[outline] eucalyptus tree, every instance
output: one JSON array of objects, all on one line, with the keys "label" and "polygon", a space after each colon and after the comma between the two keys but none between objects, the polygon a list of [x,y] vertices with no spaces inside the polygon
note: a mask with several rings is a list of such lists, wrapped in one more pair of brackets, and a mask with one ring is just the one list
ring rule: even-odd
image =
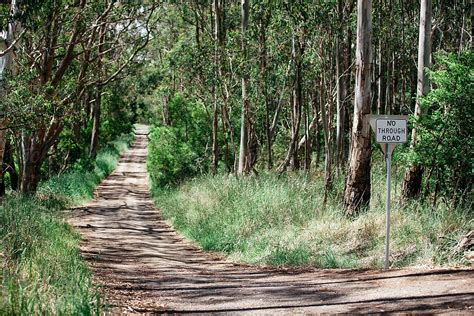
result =
[{"label": "eucalyptus tree", "polygon": [[370,199],[370,191],[371,187],[370,176],[371,145],[369,121],[369,115],[371,111],[371,75],[372,53],[372,0],[358,0],[357,7],[357,36],[356,59],[356,74],[355,101],[352,134],[351,137],[351,148],[349,170],[346,182],[344,200],[347,215],[355,215],[361,207],[368,206]]},{"label": "eucalyptus tree", "polygon": [[101,21],[101,25],[97,32],[97,53],[89,60],[85,60],[84,63],[96,63],[96,70],[94,79],[86,84],[95,88],[95,99],[92,107],[91,114],[93,123],[90,146],[90,155],[94,158],[97,152],[99,141],[99,130],[101,122],[101,103],[104,86],[117,79],[123,71],[148,44],[151,37],[150,23],[156,5],[147,6],[139,5],[133,2],[127,2],[117,3],[112,0],[107,0],[105,9],[100,17]]},{"label": "eucalyptus tree", "polygon": [[303,67],[307,38],[309,14],[309,6],[307,2],[301,2],[298,6],[285,5],[283,12],[288,18],[287,24],[290,28],[289,37],[290,35],[291,50],[290,59],[293,73],[289,76],[292,80],[291,94],[289,97],[290,109],[289,113],[290,131],[290,139],[285,158],[279,168],[280,171],[286,171],[287,167],[291,166],[292,170],[297,170],[300,168],[299,147],[303,105],[304,101],[303,96],[303,84],[304,78]]},{"label": "eucalyptus tree", "polygon": [[[19,5],[19,0],[12,0],[10,5],[0,4],[0,11],[3,16],[8,16],[8,18],[3,20],[0,24],[0,100],[6,97],[6,92],[7,86],[6,77],[15,74],[15,63],[14,65],[15,50],[22,35],[21,24],[16,17]],[[3,188],[3,168],[2,164],[4,157],[7,141],[7,137],[8,121],[3,108],[0,108],[0,184]]]},{"label": "eucalyptus tree", "polygon": [[[7,95],[2,102],[8,120],[15,123],[11,128],[16,143],[20,168],[21,191],[26,192],[35,191],[41,176],[41,168],[51,149],[58,141],[60,135],[65,126],[76,118],[86,115],[87,109],[83,109],[77,102],[88,88],[94,85],[104,86],[116,78],[127,64],[128,60],[123,61],[115,56],[117,63],[112,74],[98,80],[93,75],[94,69],[88,65],[117,47],[123,47],[124,42],[117,42],[117,36],[104,36],[108,31],[124,36],[137,21],[127,18],[132,4],[113,1],[100,2],[76,1],[64,1],[25,2],[18,14],[22,20],[22,26],[24,30],[23,40],[19,43],[16,58],[17,75],[9,78]],[[135,5],[135,14],[151,13],[142,5]],[[101,38],[110,40],[106,51],[100,42]],[[128,56],[131,60],[137,54],[133,52]],[[142,42],[134,45],[141,48]],[[129,51],[122,48],[122,52]]]},{"label": "eucalyptus tree", "polygon": [[[430,65],[431,53],[431,40],[432,10],[432,0],[422,0],[420,8],[419,33],[418,55],[417,98],[414,115],[415,119],[419,119],[421,112],[421,98],[429,92],[430,86],[427,76],[427,69]],[[412,165],[406,172],[404,177],[402,193],[404,199],[409,199],[419,194],[421,190],[423,170],[423,166],[418,163]],[[416,146],[417,140],[417,132],[416,128],[413,128],[411,146]]]},{"label": "eucalyptus tree", "polygon": [[343,173],[342,170],[344,169],[346,161],[346,149],[345,132],[346,120],[348,120],[347,114],[349,109],[350,101],[349,95],[351,66],[352,62],[352,34],[350,22],[354,6],[354,0],[338,0],[337,9],[338,24],[336,38],[336,83],[337,87],[336,94],[336,134],[335,163],[337,172],[340,177]]},{"label": "eucalyptus tree", "polygon": [[[222,45],[222,26],[221,28],[222,20],[221,14],[222,6],[222,2],[218,0],[213,0],[214,29],[214,58],[215,78],[217,79],[219,75],[220,61],[220,48]],[[212,134],[212,173],[217,174],[219,154],[218,137],[218,120],[219,122],[218,113],[219,106],[218,103],[218,89],[217,84],[214,84],[213,91],[213,111]]]},{"label": "eucalyptus tree", "polygon": [[[238,166],[237,173],[240,174],[246,173],[250,171],[250,150],[249,141],[252,136],[250,135],[251,131],[250,102],[248,95],[249,83],[248,70],[244,68],[241,80],[242,82],[242,101],[241,124],[240,147]],[[250,0],[241,0],[241,33],[242,31],[241,49],[243,57],[243,65],[246,66],[248,56],[247,49],[247,31],[249,23],[250,7]]]}]

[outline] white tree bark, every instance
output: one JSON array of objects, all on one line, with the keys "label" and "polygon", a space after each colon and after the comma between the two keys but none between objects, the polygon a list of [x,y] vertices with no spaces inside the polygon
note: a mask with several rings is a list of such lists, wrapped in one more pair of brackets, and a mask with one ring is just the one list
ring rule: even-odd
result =
[{"label": "white tree bark", "polygon": [[[14,57],[14,48],[5,53],[0,55],[0,98],[5,98],[6,79],[5,77],[8,72],[14,73],[13,61]],[[16,36],[18,36],[21,27],[19,23],[13,20],[12,22],[8,23],[7,30],[0,32],[0,51],[6,51],[12,44],[16,45],[19,43],[15,43]],[[7,126],[7,122],[5,116],[4,109],[0,109],[0,183],[3,182],[3,161],[5,150]],[[18,10],[18,0],[12,0],[11,5],[11,14],[14,15]]]},{"label": "white tree bark", "polygon": [[357,25],[356,71],[355,101],[351,144],[350,163],[348,176],[345,189],[345,202],[346,214],[351,215],[356,214],[361,207],[368,206],[370,199],[370,161],[371,157],[370,138],[369,116],[371,109],[371,74],[372,52],[372,0],[358,0],[357,9],[358,18]]},{"label": "white tree bark", "polygon": [[[426,68],[430,66],[431,50],[431,37],[432,11],[432,0],[421,0],[420,20],[419,29],[418,57],[417,78],[417,98],[419,98],[427,94],[430,88],[429,81],[427,77]],[[418,118],[421,114],[421,107],[419,99],[417,99],[415,110],[415,116]],[[416,129],[413,129],[412,134],[412,142],[414,146],[416,143]]]},{"label": "white tree bark", "polygon": [[[238,167],[237,173],[240,174],[247,172],[249,172],[249,148],[248,144],[249,136],[249,131],[250,129],[248,125],[250,121],[249,119],[250,111],[249,107],[250,107],[247,93],[248,81],[248,74],[244,72],[242,79],[242,104],[241,125],[240,148]],[[244,64],[247,57],[246,32],[248,27],[249,19],[249,5],[250,0],[241,0],[242,14],[241,28],[242,36],[242,51],[244,58]]]},{"label": "white tree bark", "polygon": [[[431,53],[431,35],[432,13],[432,0],[421,0],[420,12],[419,31],[418,56],[417,81],[417,97],[414,114],[416,119],[420,118],[421,110],[420,97],[424,96],[429,92],[430,86],[429,79],[428,81],[426,70],[430,65]],[[414,164],[406,171],[402,187],[402,196],[404,200],[417,196],[421,191],[423,168],[421,165]],[[411,145],[412,147],[416,146],[417,140],[417,131],[416,126],[412,130],[412,136]]]}]

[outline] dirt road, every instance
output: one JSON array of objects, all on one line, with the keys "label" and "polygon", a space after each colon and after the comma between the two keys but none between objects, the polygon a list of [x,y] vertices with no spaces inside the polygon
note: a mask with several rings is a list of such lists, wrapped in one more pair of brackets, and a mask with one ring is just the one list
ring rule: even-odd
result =
[{"label": "dirt road", "polygon": [[319,270],[300,272],[259,268],[233,264],[201,251],[175,233],[163,219],[150,198],[145,163],[147,151],[147,130],[145,126],[138,126],[136,142],[121,159],[115,171],[97,188],[95,200],[83,208],[77,210],[71,221],[80,231],[83,237],[82,252],[91,265],[96,281],[103,284],[107,302],[113,306],[112,312],[149,313],[170,312],[174,313],[207,312],[275,314],[313,313],[420,312],[462,312],[468,314],[474,313],[474,269],[446,270],[395,270],[387,272],[375,271]]}]

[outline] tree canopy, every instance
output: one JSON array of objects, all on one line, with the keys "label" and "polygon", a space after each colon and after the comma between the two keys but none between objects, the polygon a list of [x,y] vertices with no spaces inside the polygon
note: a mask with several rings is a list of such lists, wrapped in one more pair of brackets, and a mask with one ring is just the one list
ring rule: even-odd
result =
[{"label": "tree canopy", "polygon": [[[164,185],[172,185],[198,173],[217,172],[248,174],[271,170],[278,173],[300,171],[323,175],[327,194],[334,190],[334,182],[347,177],[346,204],[347,210],[368,205],[360,201],[370,189],[370,153],[377,150],[369,135],[362,136],[369,142],[355,154],[361,131],[368,131],[367,114],[416,114],[416,104],[421,104],[422,111],[411,122],[418,132],[419,140],[415,145],[402,147],[398,158],[405,168],[415,164],[424,168],[423,181],[417,184],[419,192],[435,201],[441,196],[463,201],[472,192],[472,154],[460,139],[470,136],[459,126],[472,126],[472,46],[470,6],[466,1],[436,1],[429,7],[432,24],[428,29],[431,65],[426,68],[433,90],[425,96],[417,96],[417,59],[420,53],[417,44],[421,35],[419,1],[374,1],[371,7],[365,7],[369,2],[350,0],[316,1],[243,1],[239,3],[224,0],[160,1],[101,1],[73,0],[50,1],[18,0],[0,2],[1,54],[1,135],[4,160],[14,161],[22,192],[34,191],[39,181],[95,156],[98,147],[118,134],[130,131],[134,122],[141,120],[157,126],[151,137],[151,177]],[[359,77],[356,50],[363,32],[367,35],[361,53],[366,77]],[[360,81],[367,92],[363,112],[357,112]],[[364,12],[370,14],[370,24],[358,30]],[[364,177],[355,175],[363,169],[359,159],[364,159]]]}]

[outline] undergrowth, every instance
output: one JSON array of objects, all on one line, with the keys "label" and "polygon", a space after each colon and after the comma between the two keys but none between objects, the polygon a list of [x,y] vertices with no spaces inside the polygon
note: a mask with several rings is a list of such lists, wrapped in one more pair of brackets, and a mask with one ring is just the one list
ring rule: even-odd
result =
[{"label": "undergrowth", "polygon": [[[172,225],[188,238],[197,241],[204,250],[223,252],[233,261],[262,265],[329,268],[383,268],[385,228],[385,170],[381,167],[375,169],[372,176],[372,202],[369,210],[362,211],[355,219],[344,216],[342,203],[343,181],[338,179],[326,206],[323,205],[324,185],[319,173],[282,175],[268,174],[240,178],[225,175],[205,176],[189,181],[177,188],[154,188],[155,202]],[[397,189],[400,179],[394,178],[392,202],[391,267],[422,266],[452,266],[468,264],[462,255],[453,251],[458,240],[471,229],[474,223],[473,216],[470,206],[463,208],[441,203],[435,208],[417,200],[404,206],[400,205]]]},{"label": "undergrowth", "polygon": [[64,209],[80,203],[91,198],[96,185],[115,168],[120,153],[124,151],[133,138],[131,134],[120,138],[99,152],[92,168],[88,171],[81,168],[72,169],[64,174],[53,177],[41,184],[35,196],[12,195],[6,198],[0,206],[0,247],[2,270],[0,289],[0,314],[19,315],[87,315],[100,313],[101,305],[98,289],[91,283],[91,274],[80,254],[79,246],[80,236],[73,228],[66,223]]}]

